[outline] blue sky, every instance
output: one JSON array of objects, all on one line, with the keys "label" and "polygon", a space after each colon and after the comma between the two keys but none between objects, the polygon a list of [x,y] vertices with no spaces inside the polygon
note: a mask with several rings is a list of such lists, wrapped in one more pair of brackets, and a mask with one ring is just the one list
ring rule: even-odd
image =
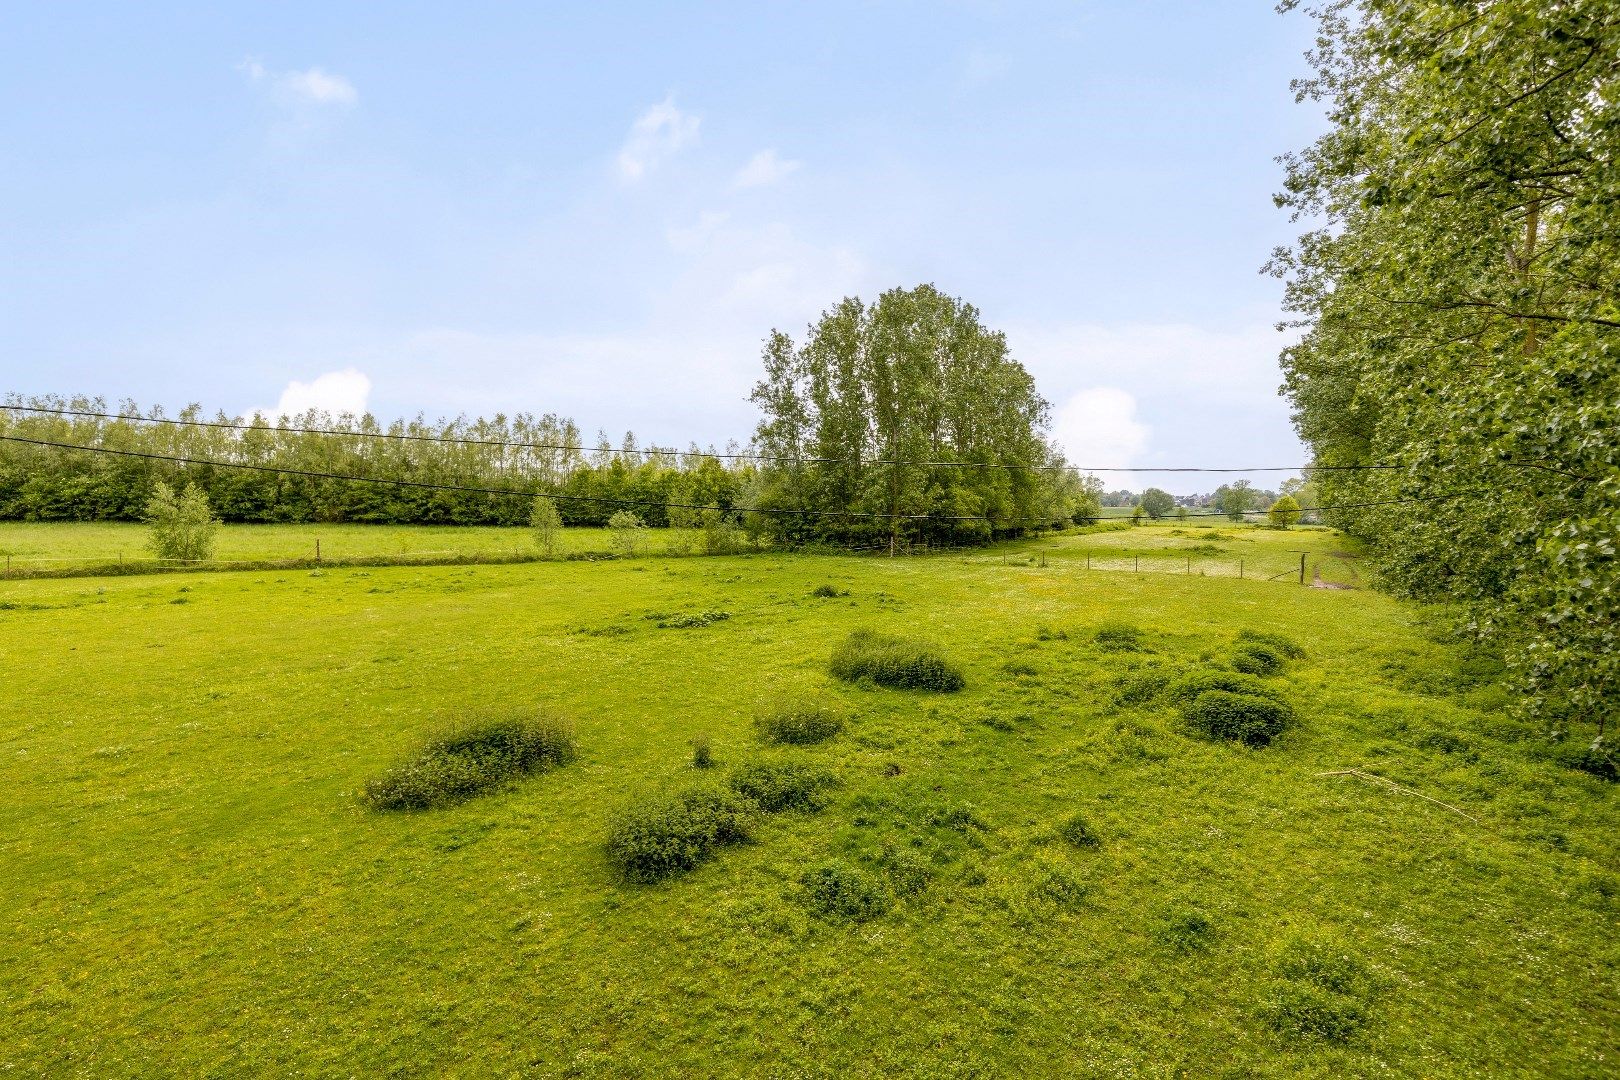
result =
[{"label": "blue sky", "polygon": [[539,5],[535,4],[6,5],[0,64],[0,390],[89,394],[230,412],[312,403],[398,415],[550,411],[662,445],[747,438],[759,343],[773,326],[794,334],[839,297],[928,281],[975,304],[1036,376],[1072,458],[1085,465],[1290,464],[1304,460],[1275,389],[1279,285],[1257,269],[1295,229],[1273,205],[1279,154],[1307,143],[1322,123],[1315,108],[1294,104],[1287,81],[1302,73],[1311,24],[1261,3]]}]

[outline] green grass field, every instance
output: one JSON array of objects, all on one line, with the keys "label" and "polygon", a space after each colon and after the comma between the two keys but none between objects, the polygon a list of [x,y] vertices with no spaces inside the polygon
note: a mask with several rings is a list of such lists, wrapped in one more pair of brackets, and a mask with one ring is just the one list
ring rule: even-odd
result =
[{"label": "green grass field", "polygon": [[[1378,594],[1200,573],[1240,549],[1286,570],[1302,546],[1327,559],[1343,542],[1327,531],[1234,530],[1230,542],[1161,528],[1057,537],[968,554],[899,559],[781,555],[0,581],[0,874],[7,902],[0,908],[1,1066],[20,1075],[445,1075],[1550,1076],[1611,1075],[1620,1051],[1616,787],[1552,762],[1533,730],[1510,719],[1490,665],[1439,642],[1409,608]],[[697,782],[689,740],[712,738],[717,775],[751,760],[824,763],[843,781],[820,813],[781,813],[695,871],[652,886],[625,883],[603,852],[611,816],[654,792]],[[363,784],[437,732],[480,709],[553,707],[575,723],[580,760],[450,809],[384,814],[361,805]],[[1270,680],[1299,713],[1297,725],[1260,751],[1192,736],[1165,697],[1122,702],[1120,680],[1218,665],[1244,628],[1286,633],[1307,652]],[[862,688],[829,679],[827,657],[859,628],[931,639],[964,670],[968,688],[950,695]],[[842,734],[817,746],[764,748],[751,726],[758,711],[801,696],[836,705],[850,718]],[[818,913],[802,881],[832,859],[897,893],[889,912],[860,922]],[[110,526],[4,526],[0,544],[68,553],[137,533]],[[1106,651],[1092,633],[1118,619],[1142,629],[1139,651]],[[420,531],[322,528],[322,535],[434,546]],[[309,530],[226,529],[232,544],[302,542]],[[1162,572],[1098,570],[1098,558],[1162,554]],[[1172,561],[1197,542],[1231,549],[1177,574]],[[731,616],[694,629],[659,628],[672,615],[707,611]],[[1456,809],[1352,776],[1319,775],[1355,766]],[[459,542],[509,543],[511,530],[456,530]],[[1061,826],[1080,812],[1096,845],[1066,841]]]}]

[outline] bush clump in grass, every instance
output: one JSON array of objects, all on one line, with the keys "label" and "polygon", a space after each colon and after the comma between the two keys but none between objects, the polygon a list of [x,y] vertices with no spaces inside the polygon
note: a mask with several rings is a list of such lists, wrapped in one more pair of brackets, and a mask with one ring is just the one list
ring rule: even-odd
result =
[{"label": "bush clump in grass", "polygon": [[1208,948],[1214,933],[1213,923],[1201,909],[1190,906],[1180,906],[1165,912],[1153,932],[1153,937],[1159,944],[1179,953],[1197,952]]},{"label": "bush clump in grass", "polygon": [[1235,694],[1241,694],[1281,701],[1281,692],[1251,674],[1214,670],[1203,670],[1190,673],[1169,684],[1168,693],[1171,700],[1184,705],[1192,702],[1207,692],[1219,690]]},{"label": "bush clump in grass", "polygon": [[1068,843],[1078,848],[1095,848],[1102,842],[1100,837],[1082,813],[1075,813],[1059,825],[1058,834]]},{"label": "bush clump in grass", "polygon": [[1283,657],[1269,646],[1252,642],[1235,651],[1230,660],[1231,667],[1238,672],[1264,677],[1278,674],[1286,664]]},{"label": "bush clump in grass", "polygon": [[852,633],[833,655],[829,669],[836,678],[853,682],[867,680],[879,685],[899,689],[917,689],[945,692],[960,691],[966,684],[959,670],[928,645],[914,641],[881,635],[862,630]]},{"label": "bush clump in grass", "polygon": [[801,879],[808,907],[822,915],[854,921],[861,921],[881,915],[888,911],[892,903],[891,895],[876,877],[859,869],[840,862],[829,862],[807,872]]},{"label": "bush clump in grass", "polygon": [[706,610],[698,612],[661,617],[656,623],[657,628],[696,628],[705,627],[717,622],[728,620],[732,617],[729,612],[717,610]]},{"label": "bush clump in grass", "polygon": [[365,785],[364,799],[378,810],[421,810],[458,803],[504,785],[519,776],[566,764],[574,759],[578,752],[571,728],[557,717],[545,715],[487,720],[431,740],[417,755],[398,764]]},{"label": "bush clump in grass", "polygon": [[1117,678],[1115,682],[1116,692],[1115,699],[1118,704],[1127,705],[1140,705],[1150,702],[1166,689],[1170,681],[1169,673],[1159,668],[1149,668],[1125,674]]},{"label": "bush clump in grass", "polygon": [[897,846],[891,843],[885,845],[877,858],[877,863],[883,870],[895,894],[902,897],[915,896],[926,889],[934,877],[934,866],[923,854],[912,848]]},{"label": "bush clump in grass", "polygon": [[712,743],[708,736],[698,736],[691,740],[692,752],[692,764],[694,768],[705,769],[711,767],[713,763]]},{"label": "bush clump in grass", "polygon": [[1143,646],[1143,633],[1140,628],[1128,622],[1116,621],[1105,622],[1094,631],[1093,640],[1097,647],[1106,651],[1140,651]]},{"label": "bush clump in grass", "polygon": [[835,598],[846,597],[850,595],[849,590],[841,590],[831,584],[821,584],[811,591],[810,596],[818,598]]},{"label": "bush clump in grass", "polygon": [[1209,737],[1237,741],[1251,747],[1263,747],[1284,730],[1292,718],[1292,710],[1283,702],[1255,695],[1215,689],[1201,694],[1183,711],[1188,723],[1199,732]]},{"label": "bush clump in grass", "polygon": [[1291,943],[1282,953],[1276,970],[1281,979],[1274,984],[1261,1003],[1260,1018],[1277,1033],[1290,1037],[1335,1042],[1346,1042],[1364,1024],[1376,982],[1361,960],[1327,941],[1301,940]]},{"label": "bush clump in grass", "polygon": [[690,870],[708,858],[718,846],[744,841],[751,835],[756,809],[752,802],[732,789],[705,786],[652,798],[621,813],[611,825],[606,846],[609,858],[630,881],[651,882]]},{"label": "bush clump in grass", "polygon": [[1300,659],[1306,655],[1305,650],[1292,639],[1280,633],[1243,629],[1236,636],[1240,642],[1251,643],[1266,646],[1281,656],[1291,659]]},{"label": "bush clump in grass", "polygon": [[829,791],[838,784],[836,778],[828,769],[802,762],[757,762],[744,765],[733,772],[729,782],[733,791],[750,801],[764,812],[773,813],[789,810],[815,811],[824,808],[829,800]]},{"label": "bush clump in grass", "polygon": [[780,744],[805,745],[819,743],[831,738],[842,730],[844,720],[837,713],[821,705],[801,703],[784,707],[757,718],[754,724],[761,737],[767,741]]}]

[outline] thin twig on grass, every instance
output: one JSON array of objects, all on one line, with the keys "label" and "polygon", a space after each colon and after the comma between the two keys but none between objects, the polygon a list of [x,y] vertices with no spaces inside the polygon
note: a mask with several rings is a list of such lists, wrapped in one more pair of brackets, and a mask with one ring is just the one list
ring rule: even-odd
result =
[{"label": "thin twig on grass", "polygon": [[1481,824],[1480,820],[1468,814],[1457,807],[1426,795],[1397,783],[1385,777],[1355,768],[1323,772],[1314,775],[1319,777],[1352,776],[1384,785],[1398,792],[1414,796],[1447,809],[1477,824]]}]

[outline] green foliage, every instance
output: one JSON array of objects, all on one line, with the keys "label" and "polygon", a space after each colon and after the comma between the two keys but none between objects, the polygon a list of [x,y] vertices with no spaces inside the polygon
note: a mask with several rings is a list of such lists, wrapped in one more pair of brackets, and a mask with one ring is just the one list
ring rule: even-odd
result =
[{"label": "green foliage", "polygon": [[[1296,426],[1319,464],[1338,467],[1309,473],[1332,523],[1371,543],[1381,582],[1398,594],[1459,605],[1464,631],[1511,661],[1521,705],[1556,729],[1583,722],[1602,733],[1620,701],[1620,443],[1614,423],[1620,396],[1620,266],[1615,239],[1620,233],[1620,98],[1607,91],[1620,45],[1620,24],[1608,0],[1507,0],[1466,8],[1439,0],[1379,3],[1320,6],[1316,73],[1301,84],[1301,96],[1319,100],[1333,124],[1312,146],[1290,157],[1280,203],[1311,226],[1292,248],[1276,252],[1269,269],[1287,281],[1286,305],[1307,333],[1282,356]],[[1393,464],[1403,468],[1356,471],[1353,466]]]},{"label": "green foliage", "polygon": [[1297,642],[1285,635],[1279,633],[1249,629],[1241,629],[1236,636],[1240,643],[1252,643],[1266,646],[1281,656],[1291,659],[1300,659],[1306,655],[1305,650]]},{"label": "green foliage", "polygon": [[1261,1002],[1260,1019],[1269,1027],[1288,1038],[1343,1043],[1352,1038],[1368,1019],[1369,1004],[1377,988],[1376,980],[1360,960],[1329,940],[1299,937],[1285,946],[1275,966],[1279,981],[1273,983]]},{"label": "green foliage", "polygon": [[756,808],[750,800],[730,788],[704,786],[651,797],[621,812],[611,824],[606,843],[608,858],[628,880],[645,883],[656,881],[688,871],[710,857],[718,847],[747,840],[752,833]]},{"label": "green foliage", "polygon": [[801,878],[806,903],[814,911],[824,916],[853,921],[863,921],[885,914],[892,905],[892,897],[878,878],[854,866],[834,861],[809,870]]},{"label": "green foliage", "polygon": [[145,507],[145,519],[149,526],[147,547],[157,558],[184,561],[200,561],[210,557],[219,523],[214,517],[206,497],[196,485],[188,483],[180,495],[161,480],[154,484],[153,493]]},{"label": "green foliage", "polygon": [[1111,620],[1099,626],[1093,635],[1093,640],[1097,647],[1106,651],[1138,651],[1142,649],[1144,637],[1142,630],[1134,624],[1119,620]]},{"label": "green foliage", "polygon": [[1240,742],[1251,747],[1264,747],[1287,727],[1292,718],[1292,710],[1283,702],[1259,696],[1212,688],[1200,694],[1184,709],[1184,716],[1194,729],[1210,737]]},{"label": "green foliage", "polygon": [[1079,848],[1091,848],[1099,846],[1101,842],[1100,837],[1083,814],[1076,812],[1062,822],[1057,833],[1068,843]]},{"label": "green foliage", "polygon": [[1300,504],[1292,495],[1284,494],[1273,503],[1267,512],[1268,520],[1272,527],[1282,529],[1287,529],[1294,525],[1299,519],[1301,512]]},{"label": "green foliage", "polygon": [[865,680],[890,688],[928,690],[948,693],[962,690],[966,681],[957,669],[931,646],[915,641],[859,630],[852,633],[833,655],[829,667],[834,677],[851,682]]},{"label": "green foliage", "polygon": [[1168,697],[1176,703],[1188,704],[1206,692],[1217,690],[1281,701],[1281,692],[1250,674],[1217,670],[1201,670],[1189,673],[1171,682],[1168,687]]},{"label": "green foliage", "polygon": [[454,804],[506,785],[519,776],[564,765],[578,756],[571,726],[549,713],[480,721],[436,738],[414,756],[399,763],[365,785],[364,800],[377,810],[421,810]]},{"label": "green foliage", "polygon": [[[780,461],[764,470],[755,507],[870,514],[866,517],[771,516],[761,526],[789,539],[871,544],[922,541],[974,542],[1036,526],[1062,526],[1091,513],[1090,485],[1061,468],[1062,458],[1044,436],[1049,410],[1028,372],[1011,357],[1004,335],[985,329],[975,308],[928,285],[887,291],[870,304],[848,297],[821,315],[802,346],[774,330],[763,347],[764,376],[751,394],[764,415],[754,438],[763,451]],[[931,461],[971,461],[1033,468],[963,469],[916,464]]]},{"label": "green foliage", "polygon": [[639,552],[646,527],[638,515],[628,510],[619,510],[612,514],[607,523],[612,535],[614,547],[618,554],[628,557],[633,557]]},{"label": "green foliage", "polygon": [[550,557],[556,555],[563,525],[561,518],[553,500],[546,498],[535,498],[529,519],[529,526],[532,532],[536,546],[543,555]]},{"label": "green foliage", "polygon": [[718,622],[729,620],[731,616],[729,612],[718,610],[706,610],[695,612],[658,616],[655,625],[660,628],[688,629],[705,627]]},{"label": "green foliage", "polygon": [[845,597],[849,595],[849,590],[840,590],[836,586],[829,584],[822,584],[811,590],[810,596],[818,598],[834,598]]},{"label": "green foliage", "polygon": [[714,763],[711,739],[707,736],[698,736],[691,739],[692,753],[692,764],[694,768],[705,769],[711,767]]},{"label": "green foliage", "polygon": [[729,781],[731,788],[769,814],[787,810],[816,811],[826,806],[830,798],[829,791],[838,784],[835,775],[822,766],[800,761],[762,761],[739,766],[732,774]]},{"label": "green foliage", "polygon": [[782,744],[806,745],[822,742],[836,735],[843,729],[844,720],[839,714],[825,705],[810,703],[792,703],[777,708],[755,719],[755,726],[761,737],[767,741]]},{"label": "green foliage", "polygon": [[1208,948],[1214,935],[1214,924],[1207,914],[1198,907],[1187,905],[1178,905],[1163,913],[1153,931],[1155,941],[1175,952],[1186,953],[1202,951]]},{"label": "green foliage", "polygon": [[1157,488],[1150,487],[1143,492],[1139,504],[1142,510],[1153,520],[1159,520],[1172,511],[1176,505],[1174,499],[1169,493]]},{"label": "green foliage", "polygon": [[914,848],[887,842],[876,858],[875,863],[883,872],[894,894],[899,897],[912,897],[925,891],[935,876],[935,868],[928,858]]},{"label": "green foliage", "polygon": [[1284,668],[1285,662],[1281,655],[1269,646],[1256,642],[1243,644],[1235,650],[1229,661],[1231,666],[1235,671],[1260,676],[1269,676],[1277,674]]}]

